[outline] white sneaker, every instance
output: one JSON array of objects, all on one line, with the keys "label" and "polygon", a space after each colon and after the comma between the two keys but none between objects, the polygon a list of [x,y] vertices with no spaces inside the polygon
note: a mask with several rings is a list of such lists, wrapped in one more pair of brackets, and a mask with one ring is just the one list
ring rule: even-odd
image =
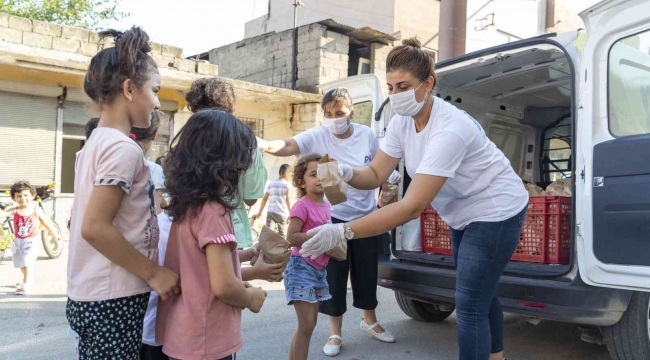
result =
[{"label": "white sneaker", "polygon": [[[325,355],[330,357],[334,357],[340,354],[340,352],[342,345],[342,341],[340,336],[336,335],[332,335],[328,340],[328,343],[323,347],[323,351]],[[329,344],[329,340],[333,340],[331,339],[337,339],[341,342],[340,343],[339,345],[335,345]]]},{"label": "white sneaker", "polygon": [[379,325],[377,321],[376,323],[370,325],[366,324],[364,320],[362,319],[360,326],[361,329],[366,332],[372,335],[379,340],[383,342],[389,343],[393,343],[395,342],[395,338],[394,337],[391,333],[386,330],[382,333],[377,333],[374,329],[375,327]]}]

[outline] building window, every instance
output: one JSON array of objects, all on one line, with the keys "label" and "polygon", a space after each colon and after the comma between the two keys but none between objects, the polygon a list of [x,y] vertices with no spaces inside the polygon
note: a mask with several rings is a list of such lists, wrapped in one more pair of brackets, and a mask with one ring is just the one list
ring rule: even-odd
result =
[{"label": "building window", "polygon": [[254,132],[256,136],[260,138],[264,138],[264,120],[262,119],[240,117],[239,119]]},{"label": "building window", "polygon": [[626,136],[650,133],[650,84],[650,30],[642,33],[619,40],[611,48],[609,54],[608,86],[609,96],[609,114],[610,132],[615,136]]},{"label": "building window", "polygon": [[438,50],[433,49],[425,47],[422,49],[428,53],[433,56],[434,62],[435,63],[439,62],[438,61]]},{"label": "building window", "polygon": [[369,59],[361,58],[359,58],[359,61],[357,75],[365,74],[369,74],[371,71],[371,64]]}]

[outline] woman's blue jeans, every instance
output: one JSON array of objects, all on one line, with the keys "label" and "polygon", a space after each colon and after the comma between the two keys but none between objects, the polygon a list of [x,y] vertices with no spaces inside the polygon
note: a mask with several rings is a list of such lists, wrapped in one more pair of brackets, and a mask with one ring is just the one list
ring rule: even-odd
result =
[{"label": "woman's blue jeans", "polygon": [[498,282],[517,246],[526,216],[527,207],[517,215],[502,222],[476,222],[469,225],[463,230],[452,230],[451,235],[454,261],[457,271],[455,298],[456,302],[457,332],[460,360],[488,360],[491,353],[503,352],[503,311],[496,293]]}]

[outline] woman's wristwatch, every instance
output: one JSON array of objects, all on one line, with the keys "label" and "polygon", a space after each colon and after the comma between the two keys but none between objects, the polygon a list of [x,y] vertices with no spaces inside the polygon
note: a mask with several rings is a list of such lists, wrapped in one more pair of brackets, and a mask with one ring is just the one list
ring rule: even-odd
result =
[{"label": "woman's wristwatch", "polygon": [[352,230],[350,226],[350,222],[346,222],[344,225],[344,238],[345,236],[346,240],[350,240],[354,239],[355,234],[353,230]]}]

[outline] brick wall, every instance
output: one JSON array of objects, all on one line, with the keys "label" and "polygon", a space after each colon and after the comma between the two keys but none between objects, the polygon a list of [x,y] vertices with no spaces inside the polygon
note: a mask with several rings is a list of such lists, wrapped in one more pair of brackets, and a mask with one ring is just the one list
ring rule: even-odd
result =
[{"label": "brick wall", "polygon": [[[80,28],[65,26],[13,16],[0,12],[0,42],[19,44],[39,49],[72,53],[92,57],[104,48],[114,46],[112,39],[100,41],[98,33],[85,30]],[[197,73],[209,76],[216,76],[218,72],[218,67],[205,61],[197,62],[184,59],[181,48],[156,43],[152,43],[152,50],[151,54],[156,61],[159,67],[173,68],[184,72]]]},{"label": "brick wall", "polygon": [[374,43],[371,46],[371,72],[375,74],[379,79],[382,87],[383,93],[383,98],[387,97],[386,72],[386,61],[388,54],[391,50],[393,46]]},{"label": "brick wall", "polygon": [[[221,76],[277,87],[290,88],[292,84],[293,30],[289,30],[278,33],[271,33],[247,39],[209,51],[210,62],[219,66]],[[349,56],[349,37],[329,31],[323,25],[315,24],[298,27],[298,50],[297,61],[298,73],[296,84],[298,90],[315,93],[319,92],[318,85],[342,78],[347,77]]]}]

